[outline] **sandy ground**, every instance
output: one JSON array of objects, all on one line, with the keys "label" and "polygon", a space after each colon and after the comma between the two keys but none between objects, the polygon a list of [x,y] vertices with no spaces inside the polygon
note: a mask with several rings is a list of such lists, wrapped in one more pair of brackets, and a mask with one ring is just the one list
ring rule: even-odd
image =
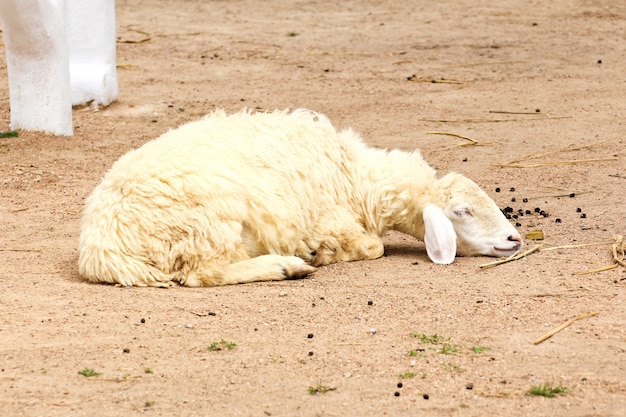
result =
[{"label": "sandy ground", "polygon": [[[75,136],[66,139],[29,131],[0,141],[0,413],[4,416],[110,416],[146,414],[169,416],[387,416],[414,415],[447,416],[522,415],[545,416],[623,416],[626,409],[626,267],[582,275],[577,273],[613,264],[609,243],[626,232],[626,97],[626,5],[596,0],[514,1],[242,1],[117,1],[120,100],[107,108],[82,107],[74,110]],[[78,232],[83,201],[117,157],[169,129],[219,107],[236,112],[244,107],[263,110],[304,107],[326,113],[338,127],[354,126],[372,146],[417,149],[441,172],[459,171],[475,179],[503,207],[546,211],[549,217],[528,214],[516,220],[523,235],[538,228],[545,233],[545,247],[599,243],[604,245],[536,252],[520,260],[488,269],[478,268],[490,258],[459,258],[450,266],[435,265],[427,259],[423,244],[399,233],[387,236],[386,256],[378,260],[331,265],[304,280],[212,288],[137,289],[84,283],[76,272]],[[9,104],[5,57],[0,57],[0,130],[9,130]],[[599,314],[581,320],[539,345],[532,341],[571,318],[592,311]],[[567,389],[554,398],[526,395],[531,387],[546,384]],[[478,146],[446,147],[470,141],[458,137],[428,134],[437,130],[474,138]],[[570,163],[526,166],[556,160]],[[527,239],[526,250],[536,243]]]}]

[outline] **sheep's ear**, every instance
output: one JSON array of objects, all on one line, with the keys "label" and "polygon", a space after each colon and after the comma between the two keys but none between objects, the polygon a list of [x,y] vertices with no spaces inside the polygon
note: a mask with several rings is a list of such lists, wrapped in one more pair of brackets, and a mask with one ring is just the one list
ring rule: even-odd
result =
[{"label": "sheep's ear", "polygon": [[449,264],[453,262],[456,254],[456,235],[452,223],[446,216],[442,209],[434,205],[429,205],[424,208],[423,214],[423,218],[425,226],[425,230],[424,241],[426,246],[426,250],[429,257],[434,263],[443,264]]}]

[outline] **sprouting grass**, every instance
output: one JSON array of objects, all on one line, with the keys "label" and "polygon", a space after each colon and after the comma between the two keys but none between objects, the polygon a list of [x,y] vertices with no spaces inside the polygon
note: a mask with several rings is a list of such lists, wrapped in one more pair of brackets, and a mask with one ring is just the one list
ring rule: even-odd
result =
[{"label": "sprouting grass", "polygon": [[476,354],[480,354],[486,350],[490,349],[489,348],[480,346],[475,346],[471,348],[472,352]]},{"label": "sprouting grass", "polygon": [[81,370],[77,373],[86,377],[93,377],[101,375],[101,373],[95,371],[94,369],[90,368],[85,368]]},{"label": "sprouting grass", "polygon": [[423,353],[424,351],[420,349],[416,350],[410,350],[407,354],[408,357],[416,357],[425,358],[428,356],[424,353]]},{"label": "sprouting grass", "polygon": [[12,130],[13,131],[0,132],[0,138],[5,138],[18,137],[19,134],[18,131]]},{"label": "sprouting grass", "polygon": [[320,384],[315,385],[317,386],[312,386],[308,388],[308,390],[309,394],[314,395],[319,394],[317,393],[324,394],[330,391],[333,391],[337,389],[336,387],[332,387]]},{"label": "sprouting grass", "polygon": [[457,345],[445,343],[438,351],[438,353],[446,355],[458,353],[458,349],[459,350]]},{"label": "sprouting grass", "polygon": [[397,376],[401,379],[410,379],[415,377],[416,375],[416,373],[412,372],[407,372],[405,373],[400,374]]},{"label": "sprouting grass", "polygon": [[428,335],[421,333],[411,333],[411,336],[419,339],[421,343],[426,344],[438,344],[449,341],[451,339],[448,337],[444,337],[437,334],[429,335]]},{"label": "sprouting grass", "polygon": [[153,370],[150,367],[146,367],[144,370],[145,373],[148,374],[153,374]]},{"label": "sprouting grass", "polygon": [[210,344],[208,348],[208,350],[212,351],[227,350],[232,350],[236,348],[237,344],[236,343],[227,341],[223,339],[219,340],[221,341],[215,341]]},{"label": "sprouting grass", "polygon": [[567,391],[567,389],[559,385],[559,386],[554,387],[550,384],[544,384],[540,385],[532,386],[527,392],[528,395],[537,396],[542,396],[548,398],[552,398],[559,394],[565,394]]}]

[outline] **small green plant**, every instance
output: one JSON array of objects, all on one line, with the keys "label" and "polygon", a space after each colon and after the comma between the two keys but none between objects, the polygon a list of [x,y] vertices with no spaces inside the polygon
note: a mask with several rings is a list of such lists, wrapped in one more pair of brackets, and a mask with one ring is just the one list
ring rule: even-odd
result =
[{"label": "small green plant", "polygon": [[12,130],[13,131],[0,132],[0,138],[7,138],[18,137],[19,135],[18,131]]},{"label": "small green plant", "polygon": [[463,372],[461,368],[457,365],[450,363],[446,363],[442,365],[445,370],[449,372],[459,373]]},{"label": "small green plant", "polygon": [[146,401],[145,403],[145,407],[151,407],[155,405],[156,403],[156,401],[152,400],[150,401]]},{"label": "small green plant", "polygon": [[148,374],[153,374],[153,370],[150,367],[146,367],[144,370],[145,373]]},{"label": "small green plant", "polygon": [[416,373],[412,372],[407,372],[405,373],[400,374],[397,376],[401,379],[410,379],[415,377],[416,375]]},{"label": "small green plant", "polygon": [[412,357],[416,357],[425,358],[428,356],[423,353],[423,350],[419,349],[417,350],[410,350],[407,354],[407,356]]},{"label": "small green plant", "polygon": [[90,368],[85,368],[81,370],[77,373],[86,377],[93,377],[101,375],[101,373],[95,371],[94,369]]},{"label": "small green plant", "polygon": [[489,350],[489,348],[480,346],[475,346],[471,348],[473,353],[478,354],[480,354],[486,350]]},{"label": "small green plant", "polygon": [[336,390],[337,388],[336,387],[332,387],[320,384],[319,384],[314,387],[312,386],[308,388],[308,390],[309,394],[314,395],[319,394],[317,393],[323,394],[327,393],[327,392]]},{"label": "small green plant", "polygon": [[438,335],[439,334],[428,335],[421,333],[411,333],[411,336],[419,339],[421,343],[426,344],[439,344],[443,342],[446,342],[450,340],[449,336],[448,338]]},{"label": "small green plant", "polygon": [[565,394],[567,391],[565,387],[559,386],[554,387],[550,384],[541,384],[543,385],[532,386],[527,392],[528,395],[537,396],[542,396],[548,398],[552,398],[559,394]]},{"label": "small green plant", "polygon": [[218,342],[213,342],[209,345],[208,349],[211,351],[217,351],[226,349],[227,350],[232,350],[236,348],[237,347],[236,343],[232,342],[229,342],[223,339],[222,339]]},{"label": "small green plant", "polygon": [[457,345],[445,343],[438,351],[438,353],[446,355],[458,353],[458,347]]}]

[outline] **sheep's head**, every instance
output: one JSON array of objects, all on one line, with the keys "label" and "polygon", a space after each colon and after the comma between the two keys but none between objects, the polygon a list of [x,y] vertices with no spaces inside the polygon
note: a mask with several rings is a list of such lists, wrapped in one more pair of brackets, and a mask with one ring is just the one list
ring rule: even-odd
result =
[{"label": "sheep's head", "polygon": [[519,233],[505,217],[494,201],[475,183],[469,179],[459,174],[452,173],[441,178],[434,184],[439,198],[438,204],[432,203],[426,206],[423,213],[425,229],[424,240],[429,257],[436,263],[452,263],[456,255],[467,256],[476,255],[499,256],[509,256],[516,252],[522,245],[522,239]]}]

